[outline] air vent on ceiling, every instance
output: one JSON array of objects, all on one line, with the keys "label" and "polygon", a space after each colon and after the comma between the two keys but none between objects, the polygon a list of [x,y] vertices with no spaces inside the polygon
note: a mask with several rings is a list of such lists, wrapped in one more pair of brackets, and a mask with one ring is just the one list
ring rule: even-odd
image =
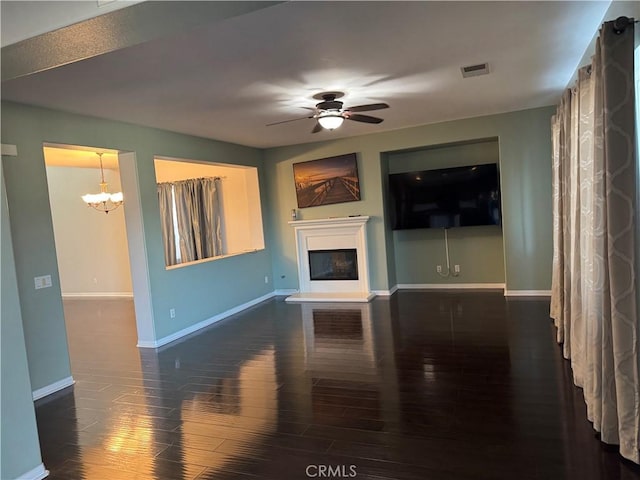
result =
[{"label": "air vent on ceiling", "polygon": [[465,78],[475,76],[484,75],[489,73],[489,67],[488,63],[482,63],[484,64],[479,64],[461,67],[462,76]]}]

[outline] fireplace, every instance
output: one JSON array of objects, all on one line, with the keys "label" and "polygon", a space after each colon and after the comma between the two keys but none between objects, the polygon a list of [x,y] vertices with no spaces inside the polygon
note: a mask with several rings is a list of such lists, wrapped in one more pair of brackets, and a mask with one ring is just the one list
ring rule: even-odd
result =
[{"label": "fireplace", "polygon": [[368,216],[292,221],[288,223],[295,229],[299,292],[287,297],[286,302],[369,302],[375,295],[370,291],[367,247],[366,224]]},{"label": "fireplace", "polygon": [[357,255],[357,251],[354,247],[353,249],[314,250],[308,251],[310,278],[313,281],[344,280],[358,280]]}]

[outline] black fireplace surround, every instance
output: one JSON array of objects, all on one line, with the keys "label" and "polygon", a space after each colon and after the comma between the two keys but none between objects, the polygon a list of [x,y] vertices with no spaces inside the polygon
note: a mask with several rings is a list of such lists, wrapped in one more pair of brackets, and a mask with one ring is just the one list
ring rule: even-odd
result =
[{"label": "black fireplace surround", "polygon": [[358,280],[357,252],[355,248],[354,249],[308,250],[310,278],[313,281],[332,280]]}]

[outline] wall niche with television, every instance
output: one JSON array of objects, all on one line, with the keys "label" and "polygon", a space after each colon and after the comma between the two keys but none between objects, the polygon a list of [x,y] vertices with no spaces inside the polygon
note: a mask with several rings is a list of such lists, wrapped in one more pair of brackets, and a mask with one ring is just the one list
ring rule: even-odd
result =
[{"label": "wall niche with television", "polygon": [[[501,225],[504,220],[501,215],[499,142],[497,138],[488,138],[386,153],[388,172],[385,199],[389,227],[393,237],[397,285],[427,286],[452,283],[482,285],[504,284],[504,251]],[[452,270],[449,276],[437,272],[438,264],[446,271],[445,228]],[[460,265],[460,273],[453,276],[453,265]]]}]

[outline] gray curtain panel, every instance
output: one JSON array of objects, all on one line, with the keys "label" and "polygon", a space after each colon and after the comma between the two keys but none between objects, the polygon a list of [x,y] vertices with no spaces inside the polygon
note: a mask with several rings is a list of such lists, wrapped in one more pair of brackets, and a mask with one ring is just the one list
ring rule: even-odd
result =
[{"label": "gray curtain panel", "polygon": [[177,264],[177,260],[174,230],[173,201],[173,185],[170,183],[162,183],[157,185],[158,198],[161,218],[161,231],[163,239],[165,263],[168,266]]},{"label": "gray curtain panel", "polygon": [[610,24],[605,24],[600,36],[599,49],[601,53],[602,97],[604,111],[602,128],[604,148],[605,184],[607,231],[606,257],[609,282],[609,302],[611,309],[611,322],[606,323],[603,338],[606,348],[607,367],[613,372],[613,378],[605,380],[609,396],[606,400],[617,403],[618,430],[609,426],[605,439],[605,427],[602,431],[604,442],[619,443],[622,455],[640,464],[640,421],[639,328],[636,303],[637,295],[635,253],[638,239],[634,233],[638,219],[636,210],[637,184],[634,77],[634,24],[630,25],[622,34],[616,34]]},{"label": "gray curtain panel", "polygon": [[201,195],[201,205],[204,229],[203,241],[202,242],[205,257],[210,257],[222,255],[221,216],[219,194],[220,178],[203,178],[200,183]]},{"label": "gray curtain panel", "polygon": [[[173,198],[176,208],[176,219],[181,257],[181,263],[223,255],[221,228],[221,211],[219,197],[220,178],[196,178],[169,183],[173,188]],[[161,205],[162,222],[164,235],[164,225],[171,220],[165,214],[163,206]],[[171,240],[169,239],[164,245],[168,245]]]},{"label": "gray curtain panel", "polygon": [[629,24],[623,33],[615,33],[611,22],[603,24],[591,65],[580,70],[577,85],[564,94],[552,122],[554,245],[551,310],[565,358],[570,359],[575,384],[583,388],[588,418],[606,443],[619,444],[621,455],[640,464],[640,386],[639,327],[637,307],[636,250],[640,239],[636,238],[637,214],[637,183],[634,77],[634,24]]},{"label": "gray curtain panel", "polygon": [[[196,255],[196,242],[194,234],[194,220],[192,216],[193,183],[189,180],[174,182],[174,197],[176,208],[178,233],[182,262],[189,262],[199,259]],[[195,223],[199,221],[196,218]]]}]

